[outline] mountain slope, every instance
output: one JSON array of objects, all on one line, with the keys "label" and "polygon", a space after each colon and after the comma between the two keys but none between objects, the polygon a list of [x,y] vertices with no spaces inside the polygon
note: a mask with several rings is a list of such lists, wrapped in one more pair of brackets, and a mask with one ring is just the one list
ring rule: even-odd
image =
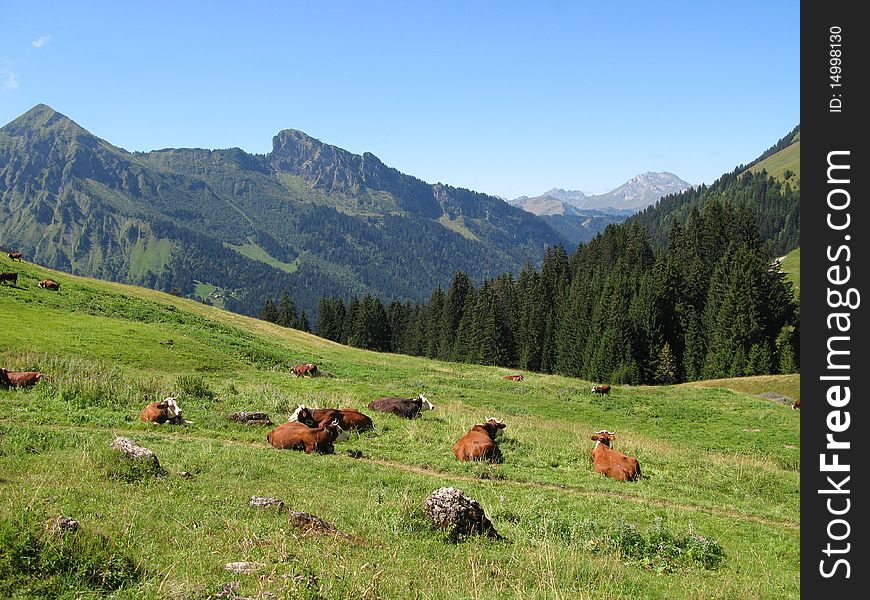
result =
[{"label": "mountain slope", "polygon": [[[737,598],[798,598],[800,590],[800,414],[778,403],[721,389],[615,386],[608,403],[589,393],[589,382],[557,376],[529,375],[519,384],[502,380],[502,369],[367,352],[154,291],[68,275],[0,256],[0,270],[19,270],[18,286],[0,286],[0,366],[12,369],[36,368],[53,376],[30,390],[0,390],[0,555],[18,556],[31,550],[19,541],[24,528],[11,526],[24,514],[42,531],[44,521],[62,514],[78,520],[81,534],[96,530],[144,571],[117,594],[126,597],[206,597],[227,589],[242,596],[357,598],[405,598],[410,591],[434,598],[540,596],[542,581],[552,592],[616,599],[721,597],[723,590]],[[365,404],[379,395],[423,393],[436,408],[413,421],[374,413],[375,431],[352,436],[330,456],[275,450],[265,440],[267,429],[230,422],[225,416],[237,411],[265,411],[278,424],[300,403],[351,406],[370,413]],[[472,539],[458,545],[430,526],[421,513],[424,498],[440,486],[456,486],[479,501],[505,542]],[[459,463],[449,449],[470,426],[494,414],[508,424],[501,442],[504,464]],[[647,477],[633,484],[611,480],[592,471],[590,433],[605,428],[618,432],[618,448],[638,458]],[[107,448],[117,434],[154,449],[166,473],[155,480],[123,467]],[[4,596],[97,595],[87,588],[70,584],[54,593],[27,592],[51,580],[31,571],[14,581],[10,572],[42,566],[35,561],[8,562],[0,580]],[[192,425],[157,427],[137,420],[146,399],[174,393]],[[287,510],[311,512],[353,537],[310,535],[291,527]],[[294,378],[286,367],[311,359],[330,377]],[[258,577],[228,575],[223,565],[242,560],[263,563]],[[249,507],[254,495],[276,497],[287,503],[286,510]],[[62,283],[58,293],[38,289],[37,280],[50,275]],[[675,552],[674,538],[694,540],[691,552]],[[629,541],[614,545],[614,531]],[[643,556],[633,551],[648,540]]]},{"label": "mountain slope", "polygon": [[491,196],[439,184],[431,185],[386,166],[372,154],[355,155],[294,130],[284,130],[274,137],[272,153],[254,156],[239,150],[169,149],[133,154],[103,141],[46,105],[38,105],[0,130],[0,240],[37,262],[74,273],[142,284],[193,296],[198,282],[217,288],[225,307],[252,314],[284,288],[292,290],[295,301],[312,314],[321,296],[370,293],[387,298],[422,300],[436,284],[445,284],[458,268],[478,278],[518,269],[527,261],[539,262],[546,247],[563,239],[544,222]]}]

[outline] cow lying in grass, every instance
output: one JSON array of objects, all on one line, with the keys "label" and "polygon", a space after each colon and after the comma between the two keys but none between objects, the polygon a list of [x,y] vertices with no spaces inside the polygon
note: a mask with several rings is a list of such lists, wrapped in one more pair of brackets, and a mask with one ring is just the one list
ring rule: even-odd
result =
[{"label": "cow lying in grass", "polygon": [[483,423],[474,425],[471,430],[458,440],[453,448],[454,454],[459,461],[488,461],[494,463],[501,463],[502,456],[496,440],[497,437],[501,436],[506,425],[503,421],[490,417]]},{"label": "cow lying in grass", "polygon": [[602,430],[593,434],[591,438],[596,444],[592,452],[594,470],[607,476],[622,481],[634,481],[641,477],[641,472],[638,460],[610,448],[610,444],[616,437],[614,433],[607,430]]},{"label": "cow lying in grass", "polygon": [[311,427],[322,427],[335,419],[338,423],[343,430],[365,431],[373,428],[373,422],[371,418],[357,410],[348,408],[342,409],[314,409],[300,404],[288,420],[301,423]]},{"label": "cow lying in grass", "polygon": [[0,388],[27,388],[35,385],[47,377],[42,373],[38,371],[26,371],[20,372],[8,371],[4,368],[0,368]]},{"label": "cow lying in grass", "polygon": [[404,418],[412,419],[421,416],[424,407],[428,410],[433,410],[434,406],[422,395],[418,395],[416,398],[408,399],[396,397],[381,397],[368,403],[368,408],[378,411],[392,413]]},{"label": "cow lying in grass", "polygon": [[291,371],[295,376],[300,377],[304,376],[317,377],[319,374],[317,365],[313,363],[307,363],[294,366]]},{"label": "cow lying in grass", "polygon": [[591,390],[593,394],[609,394],[611,390],[611,386],[606,384],[592,387]]},{"label": "cow lying in grass", "polygon": [[51,279],[45,279],[39,282],[38,286],[44,289],[58,291],[60,287],[59,283]]},{"label": "cow lying in grass", "polygon": [[181,409],[178,405],[175,397],[167,397],[163,401],[150,403],[140,412],[140,420],[156,424],[170,423],[176,425],[193,423],[183,418]]},{"label": "cow lying in grass", "polygon": [[324,426],[311,428],[301,423],[294,421],[289,421],[279,426],[267,434],[267,441],[276,448],[283,449],[303,450],[307,454],[314,452],[321,454],[334,454],[334,443],[348,441],[348,436],[339,425],[336,419]]}]

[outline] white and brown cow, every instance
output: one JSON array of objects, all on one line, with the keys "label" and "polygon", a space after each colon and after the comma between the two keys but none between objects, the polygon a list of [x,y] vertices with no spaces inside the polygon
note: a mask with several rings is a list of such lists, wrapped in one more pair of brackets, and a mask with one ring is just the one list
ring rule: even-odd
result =
[{"label": "white and brown cow", "polygon": [[592,452],[592,458],[594,470],[607,476],[622,481],[634,481],[641,477],[641,470],[638,460],[628,456],[611,448],[610,444],[616,437],[614,433],[604,429],[593,434],[591,439],[596,442]]},{"label": "white and brown cow", "polygon": [[322,409],[310,408],[304,405],[299,405],[288,420],[303,423],[310,427],[321,427],[336,419],[343,430],[365,431],[373,428],[373,422],[371,418],[357,410],[350,408],[338,409],[326,408]]},{"label": "white and brown cow", "polygon": [[167,397],[163,401],[150,403],[140,412],[140,420],[156,424],[168,423],[177,425],[193,423],[183,418],[181,409],[178,405],[175,397]]}]

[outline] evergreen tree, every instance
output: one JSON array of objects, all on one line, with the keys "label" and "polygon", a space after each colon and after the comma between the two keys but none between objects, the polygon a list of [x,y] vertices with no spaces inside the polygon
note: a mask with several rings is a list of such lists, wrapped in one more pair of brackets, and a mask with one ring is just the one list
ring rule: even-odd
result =
[{"label": "evergreen tree", "polygon": [[657,368],[656,366],[655,378],[657,382],[665,384],[672,384],[677,382],[678,378],[678,364],[676,358],[673,353],[668,342],[665,342],[658,355]]},{"label": "evergreen tree", "polygon": [[342,339],[342,330],[346,311],[343,300],[337,297],[331,299],[324,297],[319,302],[316,324],[317,330],[319,336],[339,343]]},{"label": "evergreen tree", "polygon": [[282,291],[277,308],[277,318],[276,323],[284,327],[298,327],[298,317],[296,308],[294,303],[290,296],[289,292],[286,288]]},{"label": "evergreen tree", "polygon": [[450,358],[455,342],[455,337],[464,313],[467,296],[473,290],[473,285],[469,277],[461,271],[457,271],[454,276],[444,302],[441,320],[437,353],[438,358],[445,360]]},{"label": "evergreen tree", "polygon": [[297,324],[296,328],[304,332],[311,332],[311,329],[309,320],[305,310],[303,309],[300,313]]},{"label": "evergreen tree", "polygon": [[276,323],[278,318],[278,312],[272,299],[271,298],[267,298],[260,313],[259,319],[274,323]]},{"label": "evergreen tree", "polygon": [[443,315],[445,300],[445,295],[443,290],[440,285],[432,292],[426,311],[425,334],[425,351],[424,355],[430,358],[437,358],[441,336],[441,324],[443,319]]}]

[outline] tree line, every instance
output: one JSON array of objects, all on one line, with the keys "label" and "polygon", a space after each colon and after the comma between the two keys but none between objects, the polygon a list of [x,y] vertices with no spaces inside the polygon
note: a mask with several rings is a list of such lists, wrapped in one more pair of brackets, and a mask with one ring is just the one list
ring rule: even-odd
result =
[{"label": "tree line", "polygon": [[320,298],[315,328],[319,336],[361,348],[579,377],[595,381],[632,384],[659,383],[799,371],[799,313],[791,285],[773,260],[771,246],[761,235],[756,212],[749,203],[725,203],[714,197],[704,207],[693,206],[684,222],[674,217],[667,230],[665,243],[656,249],[646,228],[634,221],[613,225],[569,255],[561,244],[548,249],[539,269],[528,263],[516,277],[507,272],[476,285],[466,273],[457,270],[447,291],[438,285],[425,303],[392,301],[387,305],[371,294],[351,297],[347,303],[339,295]]}]

